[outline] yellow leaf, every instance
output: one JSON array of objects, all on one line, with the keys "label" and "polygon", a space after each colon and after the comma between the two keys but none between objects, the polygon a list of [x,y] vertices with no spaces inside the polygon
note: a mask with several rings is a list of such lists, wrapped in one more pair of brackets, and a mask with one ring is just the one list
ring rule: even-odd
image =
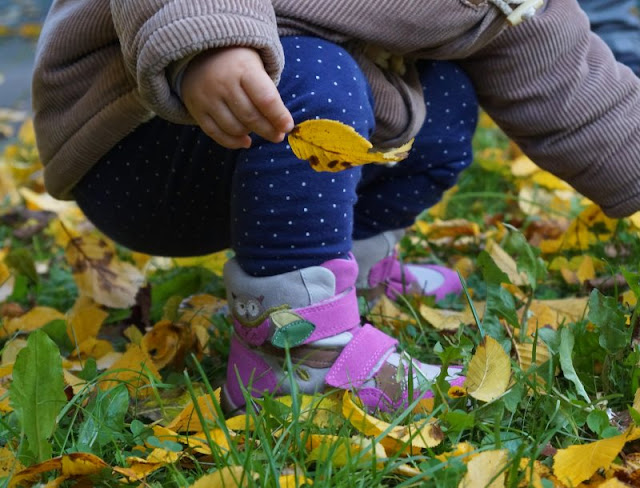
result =
[{"label": "yellow leaf", "polygon": [[206,268],[218,275],[222,275],[222,271],[225,263],[230,259],[230,252],[226,250],[207,255],[183,258],[174,258],[176,265],[182,267],[188,267],[193,266]]},{"label": "yellow leaf", "polygon": [[19,472],[25,468],[19,461],[17,457],[17,453],[10,450],[8,446],[3,446],[5,447],[0,447],[0,479],[9,477],[13,475],[13,473]]},{"label": "yellow leaf", "polygon": [[477,350],[470,362],[464,386],[467,388],[469,395],[481,401],[490,402],[502,395],[507,389],[511,374],[511,366],[509,357],[499,343],[491,337],[487,336]]},{"label": "yellow leaf", "polygon": [[24,482],[36,480],[40,474],[54,470],[59,470],[61,475],[65,478],[86,476],[98,473],[109,466],[102,459],[92,454],[85,453],[74,453],[54,458],[31,466],[18,472],[10,481],[9,487],[18,486]]},{"label": "yellow leaf", "polygon": [[237,415],[226,420],[225,423],[226,427],[231,430],[241,431],[248,430],[255,430],[255,422],[252,416],[242,415]]},{"label": "yellow leaf", "polygon": [[400,452],[412,447],[418,450],[437,446],[442,442],[444,435],[436,423],[429,419],[424,420],[407,425],[398,425],[393,427],[388,423],[365,412],[355,401],[351,392],[346,391],[343,396],[343,415],[358,431],[367,436],[380,436],[383,432],[387,432],[379,442],[387,449],[389,455]]},{"label": "yellow leaf", "polygon": [[17,337],[5,343],[2,353],[2,358],[1,365],[13,364],[15,361],[19,352],[27,346],[27,340]]},{"label": "yellow leaf", "polygon": [[242,466],[226,466],[212,473],[206,475],[197,480],[190,488],[241,488],[249,486],[249,480],[256,480],[258,476],[255,474],[247,473]]},{"label": "yellow leaf", "polygon": [[[9,391],[0,385],[0,412],[5,413],[9,413],[13,410],[10,404]],[[2,472],[0,467],[0,473]],[[2,477],[0,474],[0,478]],[[1,459],[0,462],[1,465]]]},{"label": "yellow leaf", "polygon": [[598,485],[598,488],[629,488],[630,484],[624,483],[616,478],[611,478]]},{"label": "yellow leaf", "polygon": [[462,461],[466,463],[470,460],[470,454],[476,449],[470,443],[466,442],[461,442],[463,443],[458,443],[453,451],[446,452],[442,454],[434,456],[435,458],[445,463],[448,459],[456,457],[462,457]]},{"label": "yellow leaf", "polygon": [[333,466],[342,467],[352,463],[354,458],[358,457],[360,465],[370,465],[372,460],[385,460],[387,457],[384,447],[379,443],[375,443],[370,439],[365,438],[361,436],[354,436],[350,438],[332,435],[311,434],[307,439],[306,447],[309,452],[307,462],[313,461],[326,463],[330,462]]},{"label": "yellow leaf", "polygon": [[520,471],[524,473],[524,477],[520,482],[518,486],[522,488],[543,488],[542,479],[546,478],[548,479],[551,475],[551,470],[539,461],[535,460],[532,464],[530,459],[524,458],[520,458]]},{"label": "yellow leaf", "polygon": [[419,310],[422,317],[437,330],[446,331],[457,331],[461,326],[476,323],[470,308],[467,308],[463,311],[457,311],[434,308],[421,304]]},{"label": "yellow leaf", "polygon": [[100,384],[100,389],[105,390],[114,387],[121,383],[126,384],[132,397],[136,394],[143,396],[152,394],[149,387],[150,382],[149,375],[160,379],[160,374],[147,354],[138,346],[134,345],[130,345],[129,349],[106,371]]},{"label": "yellow leaf", "polygon": [[103,238],[85,236],[72,239],[66,247],[66,258],[71,266],[74,279],[78,287],[80,294],[88,296],[100,304],[115,308],[127,308],[135,304],[135,297],[144,280],[143,276],[139,270],[132,264],[120,261],[116,256],[114,246]]},{"label": "yellow leaf", "polygon": [[402,311],[398,306],[385,295],[383,294],[376,302],[370,311],[369,314],[370,319],[375,321],[376,325],[380,324],[389,326],[398,329],[402,329],[407,325],[415,322],[415,320],[407,314]]},{"label": "yellow leaf", "polygon": [[[557,253],[560,249],[567,250],[587,250],[591,245],[610,240],[616,227],[616,220],[606,217],[600,208],[593,204],[584,209],[573,222],[569,226],[564,235],[556,239],[545,240],[540,243],[540,248],[543,253]],[[593,231],[596,229],[600,230],[598,234]]]},{"label": "yellow leaf", "polygon": [[577,271],[577,277],[580,283],[583,283],[587,281],[595,278],[595,269],[593,260],[591,256],[584,256]]},{"label": "yellow leaf", "polygon": [[64,320],[65,316],[57,310],[51,307],[37,306],[22,316],[8,319],[0,328],[0,338],[10,335],[16,332],[30,332],[40,328],[54,320]]},{"label": "yellow leaf", "polygon": [[4,378],[12,374],[13,367],[13,363],[9,363],[11,364],[3,364],[0,368],[0,379]]},{"label": "yellow leaf", "polygon": [[303,475],[299,474],[286,474],[280,476],[278,481],[280,488],[296,488],[301,487],[305,485],[313,486],[313,481]]},{"label": "yellow leaf", "polygon": [[[196,452],[201,454],[212,455],[212,450],[208,442],[207,435],[203,432],[199,432],[179,437],[179,441],[185,444]],[[234,433],[230,432],[228,438],[226,433],[220,428],[215,428],[208,431],[209,438],[210,438],[217,451],[222,453],[230,451],[229,437],[235,437]]]},{"label": "yellow leaf", "polygon": [[[198,432],[204,430],[194,406],[192,400],[173,420],[166,428],[179,432]],[[214,426],[218,417],[217,411],[210,396],[206,394],[197,397],[197,403],[204,419],[210,421]],[[216,402],[219,406],[220,398],[220,388],[214,391]]]},{"label": "yellow leaf", "polygon": [[514,259],[499,246],[498,244],[491,240],[486,243],[486,250],[490,255],[499,269],[503,271],[508,277],[512,284],[519,286],[528,285],[529,281],[525,272],[517,272],[517,265]]},{"label": "yellow leaf", "polygon": [[479,453],[470,460],[467,465],[467,472],[459,484],[457,488],[501,488],[505,486],[505,473],[508,459],[506,450],[493,450]]},{"label": "yellow leaf", "polygon": [[458,238],[461,236],[471,236],[476,237],[480,235],[480,229],[477,223],[464,219],[440,220],[439,219],[431,223],[419,220],[414,224],[419,232],[430,240],[435,240],[445,238]]},{"label": "yellow leaf", "polygon": [[152,329],[143,336],[141,344],[142,349],[151,357],[156,367],[161,369],[172,363],[179,370],[182,366],[186,356],[194,347],[196,343],[196,337],[192,329],[188,324],[174,323],[168,320],[161,320],[154,325]]},{"label": "yellow leaf", "polygon": [[74,305],[67,314],[67,333],[74,347],[80,344],[90,338],[96,338],[104,320],[108,317],[108,313],[105,311],[88,296],[79,296]]},{"label": "yellow leaf", "polygon": [[533,174],[541,171],[541,169],[530,159],[526,155],[522,155],[513,160],[511,167],[511,171],[514,176],[520,178],[526,178],[533,175]]},{"label": "yellow leaf", "polygon": [[538,302],[549,308],[557,314],[557,317],[554,323],[558,325],[564,323],[575,322],[583,318],[588,304],[588,297],[584,297],[580,298],[571,298],[551,300],[542,300]]},{"label": "yellow leaf", "polygon": [[70,358],[86,358],[91,357],[95,359],[99,359],[113,352],[113,345],[108,340],[97,339],[94,337],[88,337],[79,344],[70,354]]},{"label": "yellow leaf", "polygon": [[600,469],[606,469],[611,465],[622,449],[628,438],[629,430],[619,435],[612,437],[596,441],[588,444],[571,446],[565,449],[560,449],[554,456],[554,462],[553,467],[555,476],[562,482],[570,486],[575,486],[584,481],[588,480]]},{"label": "yellow leaf", "polygon": [[352,127],[334,120],[316,119],[303,122],[295,126],[288,137],[288,141],[294,154],[300,159],[309,161],[312,168],[318,171],[325,171],[334,172],[369,163],[385,164],[406,159],[413,142],[413,140],[398,148],[390,149],[379,149],[373,148],[372,144],[359,134]]},{"label": "yellow leaf", "polygon": [[638,388],[635,393],[632,408],[634,408],[639,414],[640,412],[640,388]]},{"label": "yellow leaf", "polygon": [[627,290],[621,294],[622,303],[625,304],[629,305],[631,307],[635,307],[637,303],[637,298],[632,290]]},{"label": "yellow leaf", "polygon": [[565,182],[552,174],[546,171],[541,170],[531,175],[531,181],[536,184],[540,186],[544,187],[550,190],[568,190],[572,188]]},{"label": "yellow leaf", "polygon": [[[515,343],[520,366],[523,371],[527,371],[534,363],[533,358],[533,343]],[[550,353],[546,345],[540,342],[536,346],[536,352],[535,365],[539,366],[550,360]]]},{"label": "yellow leaf", "polygon": [[76,376],[66,370],[63,370],[63,375],[65,384],[71,387],[73,391],[74,395],[79,393],[83,390],[87,383],[87,381]]}]

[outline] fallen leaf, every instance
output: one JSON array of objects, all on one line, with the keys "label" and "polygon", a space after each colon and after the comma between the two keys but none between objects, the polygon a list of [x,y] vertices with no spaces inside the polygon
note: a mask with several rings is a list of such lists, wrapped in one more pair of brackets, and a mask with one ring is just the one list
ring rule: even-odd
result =
[{"label": "fallen leaf", "polygon": [[588,444],[571,446],[565,449],[559,449],[554,457],[553,470],[556,477],[562,482],[570,486],[575,486],[589,479],[600,469],[606,469],[612,464],[624,446],[627,441],[629,431],[613,437],[599,440]]},{"label": "fallen leaf", "polygon": [[189,324],[175,323],[168,320],[161,320],[154,325],[152,329],[143,336],[141,344],[142,349],[149,355],[155,364],[156,368],[161,369],[170,364],[174,365],[177,369],[181,369],[188,353],[195,349],[196,337],[193,330]]},{"label": "fallen leaf", "polygon": [[[592,245],[610,240],[617,225],[616,220],[606,217],[602,211],[597,205],[593,204],[588,207],[579,214],[577,218],[573,220],[564,235],[556,239],[542,241],[540,244],[541,251],[546,254],[556,253],[561,250],[586,250]],[[594,233],[594,228],[600,228],[604,232]]]},{"label": "fallen leaf", "polygon": [[413,140],[400,147],[391,149],[377,149],[366,139],[360,135],[350,126],[334,120],[322,119],[313,119],[297,124],[288,136],[289,145],[296,156],[300,159],[309,161],[313,170],[334,172],[369,163],[385,164],[406,159],[413,143]]},{"label": "fallen leaf", "polygon": [[135,398],[136,394],[142,396],[146,396],[152,394],[149,387],[150,381],[149,376],[160,378],[159,373],[150,357],[138,346],[131,344],[127,351],[114,363],[105,372],[99,385],[100,389],[105,390],[116,386],[121,383],[125,383],[131,396]]},{"label": "fallen leaf", "polygon": [[459,484],[457,488],[503,488],[505,485],[505,473],[508,459],[506,450],[494,450],[490,451],[486,451],[476,454],[467,464],[467,472]]},{"label": "fallen leaf", "polygon": [[526,273],[517,271],[517,265],[514,259],[496,243],[492,240],[489,240],[486,244],[486,250],[490,255],[497,266],[501,270],[506,274],[513,285],[520,286],[527,286],[529,283]]},{"label": "fallen leaf", "polygon": [[488,335],[478,347],[476,352],[470,361],[466,379],[464,385],[467,389],[469,395],[481,401],[490,402],[502,395],[507,389],[509,384],[511,373],[511,365],[509,357],[499,343]]},{"label": "fallen leaf", "polygon": [[356,402],[351,392],[346,391],[343,396],[343,415],[358,431],[367,436],[381,436],[384,432],[385,434],[379,441],[385,448],[388,456],[407,450],[414,452],[409,448],[416,448],[417,452],[422,449],[434,447],[440,444],[444,438],[443,432],[432,419],[426,419],[407,425],[398,425],[394,426],[365,412]]},{"label": "fallen leaf", "polygon": [[470,308],[467,308],[463,311],[457,311],[433,308],[423,304],[421,304],[419,310],[421,316],[437,330],[446,331],[456,331],[462,326],[475,323],[474,317]]},{"label": "fallen leaf", "polygon": [[[172,421],[166,428],[178,432],[198,432],[204,430],[193,403],[191,400],[183,409]],[[218,417],[217,411],[210,396],[206,394],[197,397],[197,404],[201,412],[204,419],[210,421],[214,426]],[[220,399],[220,388],[214,391],[216,403],[219,405]]]},{"label": "fallen leaf", "polygon": [[36,306],[24,315],[6,320],[0,328],[0,338],[19,332],[30,332],[39,329],[48,323],[54,320],[64,320],[65,316],[54,308],[42,306]]},{"label": "fallen leaf", "polygon": [[24,467],[19,461],[17,456],[17,452],[12,451],[8,446],[0,447],[0,479],[8,477],[24,469]]},{"label": "fallen leaf", "polygon": [[71,266],[74,279],[78,287],[80,294],[89,296],[97,303],[114,308],[127,308],[134,305],[136,295],[144,280],[143,275],[133,264],[121,261],[117,258],[113,244],[104,239],[90,236],[72,238],[66,248],[65,256]]},{"label": "fallen leaf", "polygon": [[67,314],[67,332],[74,347],[82,343],[87,339],[95,339],[104,321],[109,315],[88,296],[79,296],[74,305]]},{"label": "fallen leaf", "polygon": [[41,474],[53,470],[58,470],[63,478],[78,477],[86,476],[98,473],[109,466],[100,458],[90,453],[71,453],[71,454],[60,456],[31,466],[20,471],[10,480],[9,487],[19,486],[25,482],[32,482],[38,479]]},{"label": "fallen leaf", "polygon": [[332,435],[312,434],[307,437],[306,447],[309,452],[306,461],[309,462],[315,461],[325,463],[330,463],[334,466],[338,467],[342,467],[353,463],[353,458],[358,457],[359,465],[370,465],[372,460],[381,461],[387,458],[384,447],[379,443],[375,443],[370,439],[360,436],[354,436],[349,438]]},{"label": "fallen leaf", "polygon": [[190,488],[242,488],[248,486],[250,480],[256,480],[258,476],[252,473],[246,472],[242,466],[225,466],[225,467],[204,476],[197,480],[194,484],[190,485]]},{"label": "fallen leaf", "polygon": [[376,322],[376,324],[386,325],[399,330],[403,328],[408,324],[415,323],[414,319],[404,312],[391,300],[387,296],[383,294],[376,302],[368,314],[368,317]]}]

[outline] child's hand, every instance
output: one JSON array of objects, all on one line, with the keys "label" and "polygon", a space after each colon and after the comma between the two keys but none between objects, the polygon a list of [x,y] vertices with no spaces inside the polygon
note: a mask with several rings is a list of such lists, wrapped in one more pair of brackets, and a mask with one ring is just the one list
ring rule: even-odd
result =
[{"label": "child's hand", "polygon": [[185,72],[181,88],[183,101],[190,113],[205,133],[222,146],[233,149],[250,147],[251,140],[248,134],[253,132],[272,142],[279,142],[283,140],[286,133],[292,130],[294,123],[291,115],[285,106],[274,83],[266,72],[259,54],[254,49],[241,47],[233,47],[206,51],[191,61]]}]

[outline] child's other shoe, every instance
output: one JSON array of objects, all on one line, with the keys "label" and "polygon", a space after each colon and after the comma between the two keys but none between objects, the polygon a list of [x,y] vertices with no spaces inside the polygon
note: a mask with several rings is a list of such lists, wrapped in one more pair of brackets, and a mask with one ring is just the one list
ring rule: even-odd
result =
[{"label": "child's other shoe", "polygon": [[[226,264],[224,274],[235,333],[232,338],[226,382],[222,397],[224,409],[231,412],[245,406],[244,388],[257,398],[268,392],[285,395],[291,393],[293,379],[301,393],[313,394],[331,387],[354,390],[369,410],[392,411],[408,405],[413,399],[433,396],[429,388],[441,371],[441,367],[424,364],[399,351],[397,341],[369,324],[361,325],[355,286],[358,269],[356,261],[352,259],[334,259],[317,266],[269,277],[252,277],[243,272],[235,259]],[[449,368],[448,379],[451,385],[460,386],[464,381],[459,368]],[[290,376],[285,373],[287,348],[293,368]],[[409,381],[413,387],[413,398],[409,398]]]},{"label": "child's other shoe", "polygon": [[359,273],[356,285],[359,291],[381,290],[391,299],[396,298],[398,294],[407,294],[411,293],[432,296],[438,301],[443,299],[449,294],[460,294],[462,290],[462,285],[456,272],[442,266],[427,264],[415,264],[401,263],[395,250],[396,245],[403,235],[405,231],[388,231],[366,239],[353,241],[353,252],[359,267]]}]

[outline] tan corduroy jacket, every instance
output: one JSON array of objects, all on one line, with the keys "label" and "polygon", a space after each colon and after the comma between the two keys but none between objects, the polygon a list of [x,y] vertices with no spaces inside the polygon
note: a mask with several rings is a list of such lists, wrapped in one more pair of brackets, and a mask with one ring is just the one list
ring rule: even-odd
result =
[{"label": "tan corduroy jacket", "polygon": [[[277,83],[284,63],[279,36],[297,33],[316,35],[344,45],[353,54],[369,79],[374,95],[377,128],[373,138],[378,144],[391,145],[406,141],[418,131],[425,117],[425,105],[412,61],[416,59],[455,59],[470,75],[482,106],[537,164],[564,179],[597,203],[611,216],[623,216],[640,209],[640,82],[628,69],[616,63],[607,47],[589,31],[589,24],[575,0],[548,0],[533,18],[510,28],[502,12],[485,0],[219,0],[56,0],[45,22],[38,48],[33,84],[36,137],[44,164],[47,190],[57,198],[71,198],[70,190],[99,158],[133,129],[156,115],[178,123],[194,123],[167,81],[168,65],[208,48],[238,45],[258,48],[268,72]],[[403,56],[408,69],[403,75],[378,67],[367,54],[372,48]]]}]

